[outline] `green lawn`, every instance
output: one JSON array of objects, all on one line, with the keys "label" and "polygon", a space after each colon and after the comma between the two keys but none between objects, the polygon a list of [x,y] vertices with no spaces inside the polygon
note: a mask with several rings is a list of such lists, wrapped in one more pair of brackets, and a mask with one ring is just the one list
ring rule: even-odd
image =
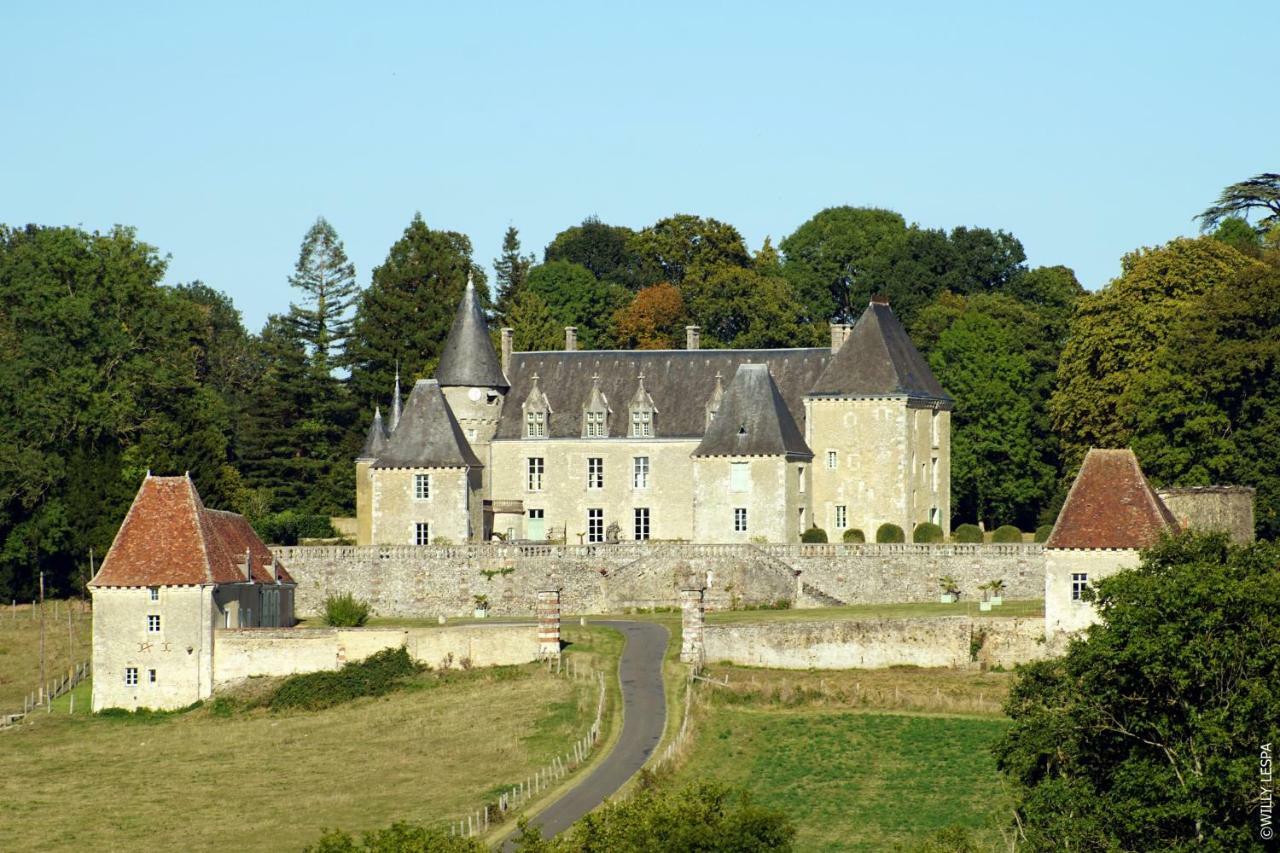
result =
[{"label": "green lawn", "polygon": [[970,828],[977,841],[996,850],[1001,842],[1000,827],[1009,810],[988,746],[1004,732],[1009,722],[998,718],[957,717],[819,710],[794,710],[716,707],[701,718],[695,743],[676,775],[677,783],[711,778],[746,787],[759,802],[788,811],[798,826],[797,849],[801,851],[879,851],[912,848],[952,824]]}]

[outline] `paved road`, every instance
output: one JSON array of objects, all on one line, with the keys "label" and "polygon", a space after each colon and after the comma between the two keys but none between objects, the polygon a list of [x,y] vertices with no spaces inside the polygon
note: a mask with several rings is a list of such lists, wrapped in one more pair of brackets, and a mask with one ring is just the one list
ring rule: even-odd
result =
[{"label": "paved road", "polygon": [[[603,621],[592,623],[616,629],[624,635],[625,643],[619,667],[624,713],[623,729],[613,749],[585,779],[535,817],[531,823],[541,828],[544,836],[550,837],[562,832],[616,791],[642,767],[659,744],[664,730],[666,709],[662,673],[662,665],[668,643],[668,631],[663,625],[644,622]],[[516,850],[509,840],[504,846],[505,851]]]}]

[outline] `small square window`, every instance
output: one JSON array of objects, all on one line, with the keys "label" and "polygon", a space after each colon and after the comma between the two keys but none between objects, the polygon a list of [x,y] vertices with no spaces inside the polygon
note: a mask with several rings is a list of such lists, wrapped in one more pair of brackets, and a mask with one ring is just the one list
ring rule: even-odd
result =
[{"label": "small square window", "polygon": [[1081,601],[1083,592],[1088,587],[1088,578],[1087,573],[1072,573],[1071,580],[1071,601]]},{"label": "small square window", "polygon": [[159,633],[161,629],[161,617],[156,614],[151,614],[147,616],[147,629],[148,633]]},{"label": "small square window", "polygon": [[421,500],[430,498],[430,474],[414,474],[414,493],[415,499]]},{"label": "small square window", "polygon": [[126,667],[124,680],[127,686],[136,686],[138,683],[138,669],[135,667]]},{"label": "small square window", "polygon": [[149,601],[159,601],[159,587],[149,587]]},{"label": "small square window", "polygon": [[742,507],[734,508],[734,532],[739,533],[743,533],[747,532],[747,509]]},{"label": "small square window", "polygon": [[157,683],[157,673],[156,669],[148,669],[148,681],[151,685]]},{"label": "small square window", "polygon": [[415,522],[414,539],[414,544],[420,546],[429,544],[429,524],[426,522]]}]

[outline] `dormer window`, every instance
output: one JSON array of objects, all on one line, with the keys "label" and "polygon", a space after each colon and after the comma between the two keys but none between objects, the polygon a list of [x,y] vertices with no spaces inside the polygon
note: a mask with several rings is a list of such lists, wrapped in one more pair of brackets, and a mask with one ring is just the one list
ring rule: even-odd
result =
[{"label": "dormer window", "polygon": [[712,394],[705,407],[705,429],[709,429],[711,424],[719,410],[724,395],[722,380],[722,375],[718,370],[715,376],[716,383]]},{"label": "dormer window", "polygon": [[606,437],[606,412],[602,411],[587,411],[585,414],[585,436],[591,438]]},{"label": "dormer window", "polygon": [[643,372],[638,375],[638,386],[629,404],[630,418],[630,436],[638,438],[651,438],[655,436],[654,420],[657,411],[653,401],[645,389]]},{"label": "dormer window", "polygon": [[583,408],[583,421],[582,436],[586,438],[604,438],[608,436],[609,418],[610,411],[608,400],[600,389],[600,376],[596,374],[592,376],[593,384],[589,398]]},{"label": "dormer window", "polygon": [[539,376],[535,373],[532,377],[532,386],[522,406],[525,423],[525,438],[540,439],[547,437],[551,408],[547,399],[538,386]]},{"label": "dormer window", "polygon": [[544,438],[546,435],[546,415],[545,411],[537,410],[526,411],[526,437],[533,438]]}]

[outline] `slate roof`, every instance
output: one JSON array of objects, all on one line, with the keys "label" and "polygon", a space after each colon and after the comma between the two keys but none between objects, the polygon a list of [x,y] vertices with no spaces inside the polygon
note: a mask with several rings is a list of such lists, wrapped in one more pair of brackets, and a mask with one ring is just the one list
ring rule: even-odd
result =
[{"label": "slate roof", "polygon": [[725,392],[718,411],[708,428],[704,437],[693,453],[695,457],[720,456],[778,456],[811,459],[813,455],[788,409],[765,364],[744,364],[739,366]]},{"label": "slate roof", "polygon": [[[593,390],[592,375],[599,374],[601,391],[610,401],[629,401],[634,397],[643,371],[645,389],[657,410],[654,420],[656,438],[702,438],[706,429],[706,405],[715,391],[717,372],[727,380],[743,364],[765,364],[794,422],[803,425],[803,397],[832,357],[829,349],[813,348],[754,350],[555,351],[513,353],[508,378],[511,384],[495,436],[499,439],[517,439],[523,436],[523,405],[533,387],[533,375],[539,375],[538,387],[546,396],[552,410],[547,436],[553,438],[580,438],[582,434],[582,411]],[[607,425],[610,437],[626,436],[630,420],[625,410],[614,412]]]},{"label": "slate roof", "polygon": [[1179,528],[1177,521],[1152,488],[1142,472],[1134,453],[1127,449],[1089,449],[1045,546],[1049,548],[1078,549],[1139,549],[1155,544],[1162,532],[1177,532]]},{"label": "slate roof", "polygon": [[[242,515],[205,508],[190,477],[157,477],[147,474],[97,574],[89,584],[96,587],[119,587],[245,583],[244,564],[246,551],[250,554],[254,581],[261,583],[275,583],[271,568],[273,556]],[[278,570],[281,583],[294,583],[282,565]]]},{"label": "slate roof", "polygon": [[505,389],[509,387],[488,332],[488,326],[470,276],[463,297],[459,304],[434,376],[442,386],[463,386]]},{"label": "slate roof", "polygon": [[475,455],[445,399],[439,382],[435,379],[423,379],[416,382],[405,405],[398,425],[373,464],[373,468],[439,468],[482,467],[482,463]]},{"label": "slate roof", "polygon": [[951,404],[953,400],[941,386],[887,303],[873,300],[859,318],[838,352],[831,359],[809,392],[815,395],[844,396],[907,396]]},{"label": "slate roof", "polygon": [[380,408],[376,407],[374,416],[361,451],[357,458],[359,460],[376,460],[379,454],[385,447],[387,440],[387,433],[380,412]]}]

